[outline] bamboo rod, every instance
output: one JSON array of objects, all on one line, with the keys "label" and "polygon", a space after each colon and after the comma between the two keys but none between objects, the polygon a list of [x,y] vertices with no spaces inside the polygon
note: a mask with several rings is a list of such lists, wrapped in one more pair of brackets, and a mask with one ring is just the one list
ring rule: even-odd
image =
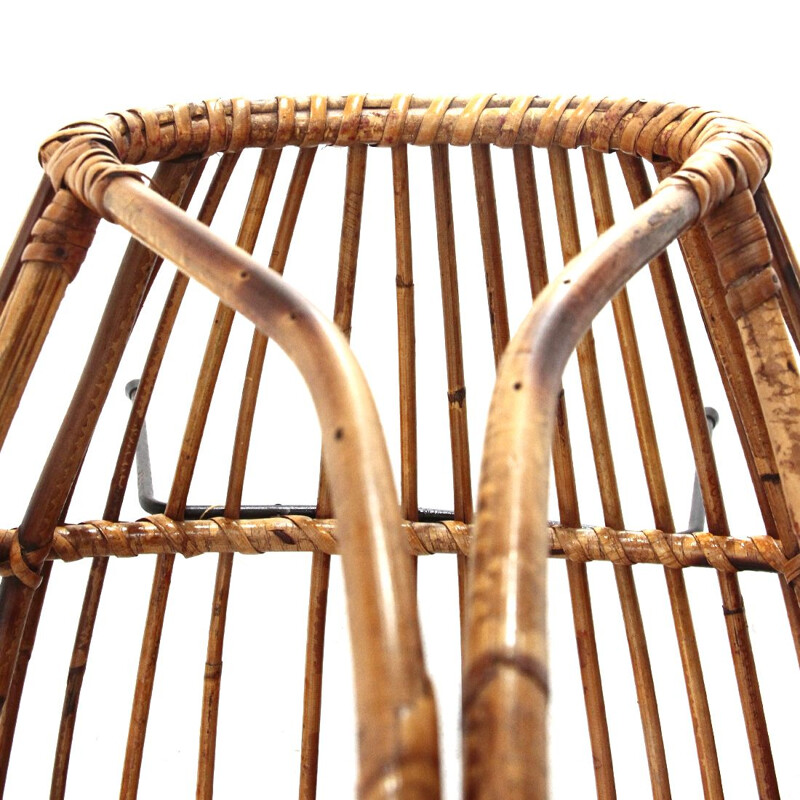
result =
[{"label": "bamboo rod", "polygon": [[404,519],[417,520],[418,510],[417,442],[415,336],[414,290],[407,145],[392,147],[393,188],[394,200],[396,255],[396,270],[400,404],[401,455],[401,505]]},{"label": "bamboo rod", "polygon": [[483,253],[495,365],[497,365],[510,338],[499,227],[490,149],[489,145],[473,144],[471,148],[481,240]]},{"label": "bamboo rod", "polygon": [[[213,797],[213,787],[224,637],[233,561],[232,554],[221,554],[217,567],[210,620],[202,707],[197,782],[197,798],[209,798]],[[240,511],[244,479],[259,386],[265,358],[268,339],[259,331],[255,329],[246,372],[231,464],[225,510],[226,516],[237,517]],[[278,226],[269,265],[276,272],[283,274],[301,203],[316,153],[315,147],[299,151]]]},{"label": "bamboo rod", "polygon": [[[60,517],[85,453],[144,294],[154,260],[152,252],[134,240],[127,249],[91,350],[71,403],[35,489],[18,533],[21,550],[27,553],[33,567],[37,570],[46,553],[55,523]],[[31,589],[16,578],[5,578],[0,586],[0,706],[5,702],[32,593]],[[160,186],[168,193],[182,183],[181,190],[188,182],[191,165],[164,165],[160,174]]]},{"label": "bamboo rod", "polygon": [[[569,561],[566,565],[582,682],[594,763],[601,766],[600,770],[595,769],[596,784],[607,792],[613,792],[613,774],[609,774],[610,750],[601,678],[590,602],[588,598],[588,576],[584,564]],[[537,189],[531,147],[516,146],[514,150],[515,171],[532,296],[536,298],[547,287],[548,281]],[[562,389],[556,401],[552,458],[560,520],[563,525],[580,526],[580,517],[565,397]]]},{"label": "bamboo rod", "polygon": [[[723,792],[715,740],[688,595],[683,575],[675,570],[666,569],[665,573],[689,702],[704,793],[706,798],[723,798]],[[678,383],[684,370],[694,371],[693,362],[679,301],[667,253],[662,253],[651,262],[650,271]],[[634,207],[639,206],[652,196],[650,186],[642,161],[622,154],[618,157]],[[674,530],[674,523],[663,477],[650,477],[657,462],[654,457],[646,461],[649,466],[648,483],[658,493],[653,507],[657,526]],[[651,419],[646,432],[647,438],[655,444],[655,432]]]},{"label": "bamboo rod", "polygon": [[[164,554],[157,559],[141,650],[124,763],[120,794],[121,800],[134,800],[138,793],[144,745],[163,625],[174,563],[174,555]],[[176,519],[182,518],[210,405],[233,321],[234,310],[221,302],[218,306],[197,383],[165,514]],[[261,224],[282,150],[265,151],[259,162],[236,243],[245,250],[252,250]]]},{"label": "bamboo rod", "polygon": [[[107,556],[95,556],[91,565],[76,633],[67,680],[51,781],[51,800],[64,800],[73,737],[81,691],[108,564]],[[187,281],[179,271],[173,280],[148,353],[131,410],[108,492],[104,514],[105,519],[118,519],[126,487],[134,461],[135,450],[153,388],[185,292]],[[199,219],[205,224],[210,224],[238,156],[226,155],[221,160],[199,214]],[[199,162],[180,201],[181,208],[187,208],[202,175],[206,161]]]},{"label": "bamboo rod", "polygon": [[[648,760],[653,798],[668,800],[671,795],[663,738],[650,661],[638,597],[631,568],[624,565],[615,565],[614,569],[627,635]],[[589,332],[583,341],[588,343],[588,354],[584,392],[592,442],[606,525],[616,528],[624,528],[622,512],[605,415],[593,338]],[[614,220],[603,155],[587,148],[583,153],[598,236],[612,227]],[[641,366],[625,288],[612,301],[624,363],[631,359],[641,374]],[[646,388],[643,400],[647,403]]]},{"label": "bamboo rod", "polygon": [[[585,565],[568,565],[568,571],[584,690],[598,798],[602,800],[612,800],[616,795],[612,757],[592,613],[589,584]],[[572,260],[581,250],[568,153],[560,147],[550,147],[548,153],[564,265]],[[590,328],[578,344],[578,360],[594,453],[596,460],[603,436],[597,425],[599,418],[590,412],[595,403],[602,403],[597,378],[596,356]],[[561,519],[570,525],[579,525],[579,511],[573,464],[566,419],[566,409],[562,391],[559,406],[559,418],[563,413],[563,423],[557,423],[569,450],[569,454],[561,455],[570,473],[571,495],[566,517]],[[621,522],[621,509],[607,507],[619,504],[612,463],[596,464],[605,513]],[[629,585],[620,590],[620,599],[630,599],[633,587]],[[625,609],[623,615],[626,621],[636,619],[632,609]],[[642,642],[644,637],[632,638],[629,633],[629,641]],[[610,448],[603,455],[610,456]]]},{"label": "bamboo rod", "polygon": [[[684,234],[679,241],[682,254],[689,268],[689,274],[704,320],[715,320],[716,324],[706,325],[711,345],[740,439],[767,532],[780,537],[785,548],[794,547],[786,533],[789,529],[788,511],[779,485],[774,480],[777,470],[761,408],[737,328],[725,301],[725,292],[715,266],[707,237],[701,226],[696,226]],[[658,165],[656,171],[660,180],[672,173],[669,167]]]},{"label": "bamboo rod", "polygon": [[[339,515],[347,530],[343,559],[353,646],[366,648],[373,657],[355,659],[357,711],[362,733],[360,744],[362,794],[404,784],[412,776],[433,793],[438,781],[435,707],[421,659],[421,642],[404,545],[396,537],[400,511],[392,484],[388,459],[374,408],[360,373],[342,339],[324,318],[281,281],[244,254],[184,216],[130,178],[121,177],[109,183],[103,201],[109,213],[126,228],[135,228],[140,236],[254,322],[284,348],[310,384],[323,430],[330,480]],[[397,714],[404,714],[411,728],[396,729]],[[407,732],[419,730],[413,752]]]},{"label": "bamboo rod", "polygon": [[[468,523],[472,521],[473,508],[467,423],[466,394],[464,376],[453,213],[448,148],[444,145],[432,145],[430,149],[432,162],[435,210],[444,324],[450,433],[454,499],[454,518]],[[462,639],[465,625],[467,566],[465,558],[458,556],[459,603]]]},{"label": "bamboo rod", "polygon": [[[470,562],[470,606],[464,700],[465,795],[469,798],[545,798],[548,790],[545,733],[547,683],[544,593],[548,463],[563,368],[571,352],[598,312],[637,270],[691,224],[701,211],[695,194],[687,188],[673,185],[636,210],[625,226],[615,226],[584,250],[538,297],[530,314],[511,342],[502,363],[492,403],[484,451],[475,546]],[[500,724],[486,725],[485,720],[500,720]]]},{"label": "bamboo rod", "polygon": [[[316,552],[312,559],[307,628],[307,634],[299,796],[303,800],[316,798],[318,766],[325,634],[330,567],[330,555]],[[348,149],[338,267],[333,320],[348,341],[350,337],[363,204],[367,157],[367,148],[363,145],[354,145]],[[317,515],[330,516],[334,512],[324,462],[320,469]]]}]

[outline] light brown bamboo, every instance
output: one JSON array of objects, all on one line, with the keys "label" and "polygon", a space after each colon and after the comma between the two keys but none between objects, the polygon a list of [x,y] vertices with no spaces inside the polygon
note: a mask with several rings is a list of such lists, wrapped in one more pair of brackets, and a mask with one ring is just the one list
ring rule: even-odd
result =
[{"label": "light brown bamboo", "polygon": [[[719,580],[726,625],[758,790],[763,798],[777,798],[779,794],[769,739],[742,598],[737,576],[730,574],[719,574]],[[675,359],[679,348],[683,356],[675,371],[707,517],[709,529],[717,535],[730,535],[714,456],[697,378],[683,326],[679,326],[673,331],[668,331],[668,340],[679,342],[673,349]],[[690,271],[697,265],[687,258]]]},{"label": "light brown bamboo", "polygon": [[479,508],[471,572],[464,701],[465,794],[469,798],[543,798],[547,796],[545,729],[547,685],[544,590],[548,458],[562,373],[566,360],[598,311],[642,265],[667,245],[699,215],[699,203],[691,189],[675,186],[660,193],[633,214],[626,226],[615,226],[582,252],[538,297],[532,310],[506,350],[495,389],[484,448]]},{"label": "light brown bamboo", "polygon": [[[577,564],[568,568],[585,699],[598,799],[611,800],[616,796],[612,757],[592,613],[589,584],[585,564]],[[621,509],[608,506],[619,506],[618,493],[610,458],[610,446],[603,448],[602,440],[609,437],[598,428],[605,427],[604,412],[596,416],[592,413],[602,399],[598,384],[596,357],[592,333],[590,328],[577,346],[578,360],[595,460],[603,449],[606,463],[596,463],[605,513],[621,521]],[[551,147],[548,153],[564,265],[572,260],[581,250],[568,153],[563,148]],[[572,495],[567,510],[567,525],[579,524],[578,500],[567,424],[565,400],[562,392],[559,401],[559,417],[564,419],[556,425],[563,432],[558,440],[565,439],[569,454],[562,456],[568,469]],[[630,599],[635,590],[630,584],[619,590],[620,600]],[[624,609],[625,624],[632,624],[635,619],[634,609]],[[643,636],[632,637],[629,632],[629,641],[643,643]],[[605,524],[614,525],[607,519]]]},{"label": "light brown bamboo", "polygon": [[[362,797],[438,796],[438,754],[435,705],[422,662],[420,637],[406,550],[398,536],[399,512],[386,451],[376,413],[362,376],[340,334],[290,288],[241,252],[185,217],[133,180],[122,176],[108,183],[103,202],[108,212],[124,227],[136,230],[138,235],[254,322],[286,350],[312,388],[323,430],[324,451],[337,513],[344,527],[343,563],[353,646],[360,657],[355,659],[357,711],[360,728],[360,793]],[[406,724],[396,726],[398,717]]]},{"label": "light brown bamboo", "polygon": [[[316,552],[312,558],[307,631],[299,798],[311,800],[316,796],[318,766],[326,615],[330,568],[330,555]],[[363,145],[354,145],[348,149],[338,267],[333,321],[349,342],[351,329],[367,160],[367,148]],[[324,462],[321,464],[316,516],[326,517],[334,514]]]},{"label": "light brown bamboo", "polygon": [[[134,460],[134,454],[152,392],[163,358],[166,347],[185,292],[187,280],[179,271],[173,280],[149,350],[131,409],[107,496],[103,518],[117,520]],[[108,557],[95,557],[90,568],[71,658],[54,761],[50,796],[52,800],[64,800],[74,728],[76,721],[81,691],[108,564]],[[238,156],[230,153],[221,159],[198,217],[206,224],[210,224]],[[182,209],[188,207],[207,162],[201,161],[197,165],[180,202]]]},{"label": "light brown bamboo", "polygon": [[[158,555],[143,637],[122,776],[120,795],[121,800],[134,800],[138,793],[144,745],[165,613],[174,562],[174,554]],[[223,303],[219,303],[212,327],[195,390],[173,482],[165,512],[167,517],[182,519],[211,401],[233,321],[234,311]],[[252,250],[259,231],[282,150],[265,151],[259,161],[236,243],[245,250]]]},{"label": "light brown bamboo", "polygon": [[[221,683],[223,646],[233,562],[232,552],[219,557],[212,600],[202,705],[196,798],[212,798],[213,792],[219,702]],[[225,510],[225,515],[233,519],[239,517],[245,472],[259,387],[268,341],[257,329],[254,333],[244,382],[230,471]],[[283,274],[302,199],[316,152],[315,147],[299,151],[278,226],[269,265],[276,272]]]},{"label": "light brown bamboo", "polygon": [[[614,569],[628,641],[648,760],[653,798],[667,800],[671,795],[663,738],[649,655],[634,578],[630,566],[615,565]],[[614,528],[624,528],[622,511],[605,415],[593,338],[590,329],[583,341],[587,346],[587,366],[581,374],[604,516],[605,524]],[[585,149],[583,153],[597,232],[601,234],[613,226],[614,219],[603,156],[595,150]],[[635,339],[627,294],[624,287],[612,301],[623,358],[627,370],[637,369],[641,375],[641,363]],[[648,404],[643,380],[637,386],[644,390],[643,404]]]},{"label": "light brown bamboo", "polygon": [[[568,561],[566,566],[586,709],[595,774],[598,790],[614,793],[613,775],[608,768],[610,764],[610,748],[600,672],[586,569],[584,564]],[[532,296],[536,298],[547,286],[548,280],[532,151],[530,147],[516,146],[514,150],[515,171]],[[566,401],[562,390],[556,401],[552,457],[560,521],[570,526],[581,524],[569,431]]]},{"label": "light brown bamboo", "polygon": [[510,337],[499,228],[490,149],[489,145],[473,144],[471,148],[478,212],[486,280],[487,292],[495,365],[497,366]]},{"label": "light brown bamboo", "polygon": [[[777,468],[753,381],[738,331],[725,301],[725,292],[713,261],[708,238],[700,225],[684,233],[679,242],[682,254],[689,268],[689,274],[704,320],[715,320],[715,325],[707,325],[708,335],[740,439],[767,532],[781,538],[785,548],[794,546],[785,532],[789,529],[788,511],[780,487],[776,482]],[[660,180],[672,174],[670,165],[657,165],[656,171]]]},{"label": "light brown bamboo", "polygon": [[[716,746],[688,596],[682,572],[665,568],[665,573],[693,723],[698,759],[705,798],[723,798],[723,792]],[[687,395],[692,391],[682,376],[686,373],[694,374],[694,365],[678,296],[667,254],[663,252],[651,262],[650,270],[677,380]],[[640,160],[621,154],[619,160],[634,207],[639,206],[651,197],[650,185],[643,164]],[[674,530],[674,523],[662,477],[657,482],[648,476],[648,485],[653,484],[661,501],[654,501],[654,514],[657,526],[667,525],[670,530]],[[647,438],[655,442],[655,432],[650,422]],[[655,465],[654,459],[648,459],[646,463]]]},{"label": "light brown bamboo", "polygon": [[[436,224],[443,310],[448,391],[448,400],[454,499],[454,519],[470,523],[473,517],[473,508],[467,423],[466,392],[464,377],[454,226],[450,176],[449,155],[447,146],[434,144],[431,148]],[[465,618],[467,577],[467,565],[464,557],[458,556],[459,605],[463,644]]]}]

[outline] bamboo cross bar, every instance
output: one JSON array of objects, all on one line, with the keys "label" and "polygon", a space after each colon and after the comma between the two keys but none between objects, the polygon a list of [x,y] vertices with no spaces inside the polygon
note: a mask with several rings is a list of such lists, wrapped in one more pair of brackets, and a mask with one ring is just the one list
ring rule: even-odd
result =
[{"label": "bamboo cross bar", "polygon": [[[336,519],[317,519],[293,515],[261,519],[230,520],[222,517],[181,521],[154,514],[142,520],[130,522],[93,521],[61,526],[55,529],[50,559],[73,561],[89,557],[129,557],[151,554],[174,554],[191,557],[205,553],[321,552],[332,556],[340,552]],[[552,524],[549,528],[549,556],[578,562],[605,561],[620,565],[641,564],[660,564],[669,568],[710,567],[722,572],[751,571],[786,572],[787,560],[779,541],[769,536],[754,536],[745,538],[723,537],[706,532],[686,533],[665,533],[659,530],[617,531],[607,527],[571,528]],[[473,526],[458,521],[428,522],[403,521],[402,528],[413,555],[452,554],[469,555]],[[0,529],[0,575],[10,574],[9,555],[16,529]]]}]

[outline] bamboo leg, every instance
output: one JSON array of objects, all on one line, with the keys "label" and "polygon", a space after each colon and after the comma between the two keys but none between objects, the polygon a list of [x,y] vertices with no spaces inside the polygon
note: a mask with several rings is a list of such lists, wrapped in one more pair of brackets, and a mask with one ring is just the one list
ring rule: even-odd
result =
[{"label": "bamboo leg", "polygon": [[[151,251],[134,240],[128,247],[100,324],[94,343],[71,404],[42,473],[18,533],[19,542],[33,569],[38,569],[49,545],[54,527],[63,512],[64,506],[82,462],[98,417],[148,285],[149,277],[155,262]],[[4,703],[12,674],[32,592],[15,577],[4,579],[0,588],[0,694]],[[189,181],[192,165],[171,165],[162,166],[159,185],[169,194],[178,187],[181,193]]]},{"label": "bamboo leg", "polygon": [[0,797],[4,796],[12,746],[20,704],[29,662],[31,657],[53,562],[46,562],[42,568],[42,583],[36,590],[33,597],[20,644],[19,653],[7,699],[0,716]]}]

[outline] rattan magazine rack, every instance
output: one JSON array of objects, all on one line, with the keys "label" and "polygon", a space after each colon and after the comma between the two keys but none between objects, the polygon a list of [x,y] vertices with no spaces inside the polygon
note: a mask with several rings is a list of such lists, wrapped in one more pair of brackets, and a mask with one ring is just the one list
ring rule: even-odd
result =
[{"label": "rattan magazine rack", "polygon": [[[738,574],[742,569],[776,573],[794,646],[800,655],[798,593],[800,386],[795,354],[800,324],[800,292],[796,263],[763,180],[771,161],[770,142],[752,126],[723,115],[673,103],[570,97],[383,98],[355,96],[217,100],[116,113],[60,129],[40,147],[45,176],[0,274],[0,437],[4,442],[28,381],[62,300],[89,252],[100,219],[132,234],[83,372],[22,521],[4,519],[0,541],[0,772],[5,783],[23,687],[54,561],[91,560],[53,761],[51,798],[65,797],[74,728],[106,571],[113,557],[153,554],[155,571],[135,685],[120,797],[137,796],[163,623],[176,555],[217,554],[206,665],[199,664],[197,798],[212,797],[224,632],[234,553],[312,552],[299,796],[316,797],[326,596],[331,556],[340,554],[347,592],[358,726],[358,797],[432,798],[441,795],[436,705],[423,658],[411,554],[451,553],[457,561],[463,630],[462,705],[464,795],[471,798],[548,797],[547,719],[548,675],[545,588],[548,555],[565,559],[597,797],[616,797],[615,775],[586,562],[611,561],[630,652],[616,655],[631,664],[641,724],[629,737],[643,739],[650,781],[636,796],[671,797],[671,779],[645,630],[634,578],[639,563],[662,565],[684,680],[674,691],[687,699],[704,797],[723,797],[723,781],[685,577],[690,566],[716,569],[742,716],[759,797],[780,796]],[[321,425],[323,458],[317,502],[309,507],[265,506],[243,513],[243,485],[268,337],[287,353],[308,384]],[[391,159],[395,240],[386,244],[396,284],[396,369],[399,373],[399,494],[370,386],[349,347],[367,162]],[[138,520],[119,519],[148,408],[188,281],[208,287],[220,300],[196,385],[174,478],[165,506]],[[646,323],[664,330],[678,394],[709,529],[677,534],[626,283],[647,263],[660,312]],[[458,147],[471,158],[488,311],[468,319],[490,336],[497,370],[482,379],[495,388],[485,430],[474,521],[451,164]],[[679,243],[715,359],[764,525],[750,536],[731,536],[698,376],[666,247]],[[95,427],[115,379],[124,350],[163,259],[177,267],[137,382],[127,426],[114,447],[119,453],[99,522],[75,523],[68,505]],[[313,164],[346,148],[344,203],[331,322],[282,277]],[[415,147],[429,150],[438,254],[430,258],[440,279],[447,393],[431,399],[417,389],[412,199],[409,159]],[[189,488],[231,326],[237,313],[255,324],[223,506],[203,515],[187,511]],[[592,321],[610,302],[624,368],[623,389],[632,410],[639,453],[626,454],[643,472],[652,517],[633,531],[625,527]],[[448,409],[453,511],[419,509],[417,411],[423,401]],[[575,348],[603,519],[581,517],[562,375]],[[248,148],[261,149],[235,247],[209,228],[239,158]],[[512,165],[521,263],[504,263],[493,169],[502,158]],[[294,163],[266,269],[252,254],[281,157]],[[525,271],[535,302],[515,334],[507,311],[506,276],[511,269]],[[580,150],[597,237],[582,248],[571,150]],[[542,206],[552,204],[565,268],[548,274]],[[611,170],[630,195],[627,209],[612,209]],[[551,462],[559,521],[547,523]],[[199,212],[187,214],[198,186]],[[159,162],[149,178],[139,167]]]}]

